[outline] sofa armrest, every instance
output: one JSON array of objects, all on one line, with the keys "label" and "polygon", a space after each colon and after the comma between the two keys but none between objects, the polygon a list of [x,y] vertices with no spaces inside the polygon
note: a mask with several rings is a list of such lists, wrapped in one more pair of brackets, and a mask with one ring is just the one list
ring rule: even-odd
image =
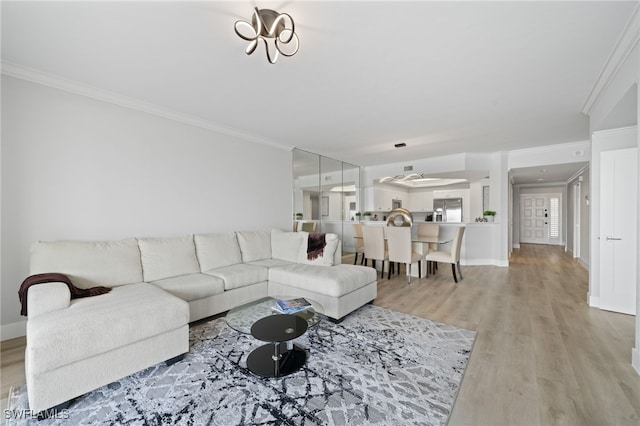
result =
[{"label": "sofa armrest", "polygon": [[68,287],[65,283],[59,282],[52,282],[34,285],[29,288],[27,294],[27,300],[28,318],[33,318],[46,313],[58,310],[64,309],[70,306],[71,295]]}]

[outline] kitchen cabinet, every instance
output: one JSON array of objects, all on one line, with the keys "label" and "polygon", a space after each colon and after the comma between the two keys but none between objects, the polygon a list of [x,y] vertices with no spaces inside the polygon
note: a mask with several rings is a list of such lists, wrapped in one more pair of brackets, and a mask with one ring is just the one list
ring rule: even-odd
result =
[{"label": "kitchen cabinet", "polygon": [[437,199],[456,198],[463,198],[463,189],[452,189],[448,190],[437,190],[433,191],[433,198]]},{"label": "kitchen cabinet", "polygon": [[421,192],[410,192],[408,195],[408,209],[413,212],[428,212],[433,211],[433,192],[419,191]]},{"label": "kitchen cabinet", "polygon": [[409,203],[409,195],[407,191],[397,190],[381,187],[365,187],[365,211],[380,212],[388,212],[392,210],[392,204],[393,200],[401,200],[403,206],[407,206]]},{"label": "kitchen cabinet", "polygon": [[391,210],[391,196],[390,192],[382,188],[377,188],[377,186],[374,190],[374,211],[381,212],[385,212]]}]

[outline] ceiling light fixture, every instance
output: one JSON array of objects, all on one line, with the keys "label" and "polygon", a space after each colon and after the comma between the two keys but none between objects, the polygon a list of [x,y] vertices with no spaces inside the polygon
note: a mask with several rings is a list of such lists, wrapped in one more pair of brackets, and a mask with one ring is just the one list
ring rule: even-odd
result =
[{"label": "ceiling light fixture", "polygon": [[379,181],[380,183],[384,183],[394,181],[398,181],[403,182],[415,180],[424,178],[424,174],[411,173],[413,174],[405,175],[387,176],[380,179]]},{"label": "ceiling light fixture", "polygon": [[[281,13],[268,9],[258,9],[256,6],[251,23],[240,20],[236,21],[234,27],[236,34],[241,38],[250,42],[245,51],[247,55],[252,54],[256,49],[260,40],[264,42],[269,63],[274,64],[277,60],[279,54],[289,57],[294,55],[298,51],[299,45],[299,40],[295,32],[295,25],[291,16],[285,13]],[[272,53],[269,46],[268,39],[272,40],[276,50]]]},{"label": "ceiling light fixture", "polygon": [[432,187],[450,185],[468,182],[467,179],[445,178],[433,178],[427,177],[423,174],[411,173],[413,174],[405,175],[387,176],[379,179],[378,183],[388,183],[410,187],[415,188],[428,187]]}]

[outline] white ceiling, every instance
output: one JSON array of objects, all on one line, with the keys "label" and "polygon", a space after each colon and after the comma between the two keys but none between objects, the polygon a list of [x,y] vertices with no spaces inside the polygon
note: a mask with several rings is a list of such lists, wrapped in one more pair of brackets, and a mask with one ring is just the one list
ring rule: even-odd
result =
[{"label": "white ceiling", "polygon": [[[581,113],[586,98],[638,2],[633,1],[503,2],[352,1],[332,2],[285,1],[281,3],[245,1],[221,2],[2,2],[2,61],[119,94],[199,119],[234,133],[288,147],[296,147],[362,166],[391,163],[463,152],[483,153],[589,140],[588,117]],[[274,66],[267,63],[263,45],[251,57],[244,54],[247,43],[235,35],[233,27],[235,20],[250,20],[254,5],[289,13],[295,21],[301,49],[293,58],[281,58]],[[407,148],[394,149],[396,142],[406,142]]]}]

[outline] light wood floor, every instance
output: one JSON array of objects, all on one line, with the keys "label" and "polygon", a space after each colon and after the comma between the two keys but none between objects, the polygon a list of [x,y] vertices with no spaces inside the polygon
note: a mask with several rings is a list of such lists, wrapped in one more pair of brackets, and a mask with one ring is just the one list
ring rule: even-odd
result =
[{"label": "light wood floor", "polygon": [[[413,278],[409,286],[404,276],[379,279],[377,305],[477,331],[478,335],[449,425],[640,425],[640,378],[630,365],[631,350],[634,345],[635,317],[602,311],[587,306],[588,275],[586,270],[557,246],[523,245],[521,249],[514,251],[509,268],[486,266],[462,266],[464,279],[455,285],[448,265],[441,265],[437,274],[427,279]],[[3,342],[0,352],[1,358],[2,408],[5,408],[9,386],[24,383],[24,338]]]}]

